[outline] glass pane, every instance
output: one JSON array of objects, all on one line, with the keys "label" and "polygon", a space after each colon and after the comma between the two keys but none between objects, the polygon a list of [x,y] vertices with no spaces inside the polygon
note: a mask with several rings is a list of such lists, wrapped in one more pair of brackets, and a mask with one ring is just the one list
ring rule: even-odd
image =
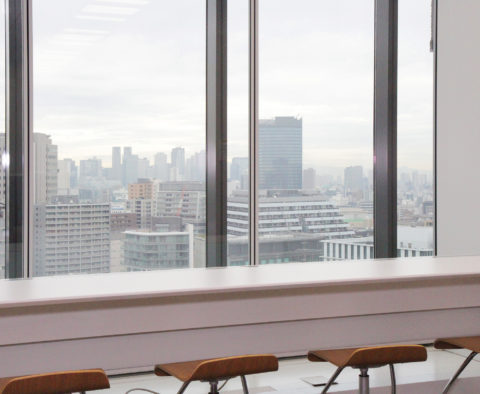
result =
[{"label": "glass pane", "polygon": [[49,275],[181,268],[205,265],[205,0],[134,0],[115,2],[104,0],[33,0],[34,102],[34,275]]},{"label": "glass pane", "polygon": [[434,89],[433,54],[430,49],[431,31],[431,0],[400,0],[399,4],[398,83],[398,250],[397,255],[406,257],[427,256],[433,254],[433,214],[434,210],[433,197],[433,99]]},{"label": "glass pane", "polygon": [[248,243],[249,205],[248,200],[249,178],[248,174],[249,144],[249,2],[245,0],[228,0],[228,7],[228,139],[228,155],[229,169],[227,221],[228,247],[228,265],[245,265],[249,263],[248,251],[249,247]]},{"label": "glass pane", "polygon": [[260,98],[259,150],[260,216],[259,220],[260,244],[260,263],[278,263],[373,258],[373,194],[372,190],[373,146],[374,0],[338,0],[334,1],[298,0],[293,7],[291,0],[260,0],[259,31],[260,60],[259,64]]},{"label": "glass pane", "polygon": [[5,164],[6,166],[5,155],[6,138],[5,129],[5,59],[6,53],[5,42],[6,38],[5,11],[5,2],[0,2],[0,150],[2,157],[0,164],[0,278],[5,278],[5,242],[6,240],[5,235],[6,217],[5,213],[6,193]]}]

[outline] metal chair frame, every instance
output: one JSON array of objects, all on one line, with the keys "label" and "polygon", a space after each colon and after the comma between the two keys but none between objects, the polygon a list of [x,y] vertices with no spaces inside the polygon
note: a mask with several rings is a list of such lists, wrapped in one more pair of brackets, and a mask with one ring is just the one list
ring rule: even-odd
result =
[{"label": "metal chair frame", "polygon": [[[360,368],[359,383],[359,394],[369,394],[370,390],[369,389],[369,381],[368,368]],[[338,367],[337,369],[331,377],[322,391],[321,394],[326,394],[329,389],[343,370],[346,367]],[[389,365],[391,381],[391,394],[396,394],[396,380],[394,366],[393,364],[387,364]],[[370,368],[376,368],[381,366],[370,366]]]},{"label": "metal chair frame", "polygon": [[469,355],[461,365],[449,381],[442,392],[442,394],[445,394],[449,391],[453,384],[466,367],[473,359],[477,354],[477,352],[472,351]]},{"label": "metal chair frame", "polygon": [[[210,390],[209,394],[219,394],[220,389],[219,391],[218,385],[219,381],[220,380],[216,379],[215,380],[201,381],[204,382],[208,382],[210,386]],[[246,379],[244,375],[241,375],[240,377],[242,384],[243,393],[245,394],[249,394],[247,383]],[[191,382],[192,381],[188,381],[184,382],[177,394],[183,394]]]}]

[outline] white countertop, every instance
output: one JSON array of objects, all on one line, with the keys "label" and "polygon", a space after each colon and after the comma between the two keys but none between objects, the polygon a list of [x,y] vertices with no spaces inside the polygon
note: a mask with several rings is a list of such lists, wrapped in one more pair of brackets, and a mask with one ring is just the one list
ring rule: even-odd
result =
[{"label": "white countertop", "polygon": [[379,260],[363,260],[321,263],[296,263],[238,267],[184,269],[105,274],[61,276],[14,280],[0,280],[0,309],[5,308],[90,302],[166,297],[202,294],[243,292],[265,290],[336,286],[353,284],[358,285],[386,282],[438,280],[443,279],[480,278],[480,255],[470,257],[443,257],[403,258]]}]

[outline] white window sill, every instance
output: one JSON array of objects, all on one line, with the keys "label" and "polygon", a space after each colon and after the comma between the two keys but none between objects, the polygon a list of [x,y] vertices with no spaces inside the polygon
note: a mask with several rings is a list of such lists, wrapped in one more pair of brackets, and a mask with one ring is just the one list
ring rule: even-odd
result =
[{"label": "white window sill", "polygon": [[[151,366],[158,362],[170,362],[245,353],[298,353],[313,348],[349,347],[370,344],[400,342],[424,342],[442,336],[477,335],[480,324],[480,257],[426,258],[320,263],[284,264],[253,267],[237,267],[39,278],[0,281],[0,359],[11,360],[0,372],[1,376],[60,369],[98,366],[112,370]],[[45,359],[52,360],[46,366]]]}]

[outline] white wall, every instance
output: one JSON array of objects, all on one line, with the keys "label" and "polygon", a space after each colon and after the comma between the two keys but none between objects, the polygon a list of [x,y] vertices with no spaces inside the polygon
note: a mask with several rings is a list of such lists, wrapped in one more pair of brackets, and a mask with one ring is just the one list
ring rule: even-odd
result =
[{"label": "white wall", "polygon": [[480,0],[438,0],[437,108],[437,244],[439,256],[465,255],[480,255],[480,44]]}]

